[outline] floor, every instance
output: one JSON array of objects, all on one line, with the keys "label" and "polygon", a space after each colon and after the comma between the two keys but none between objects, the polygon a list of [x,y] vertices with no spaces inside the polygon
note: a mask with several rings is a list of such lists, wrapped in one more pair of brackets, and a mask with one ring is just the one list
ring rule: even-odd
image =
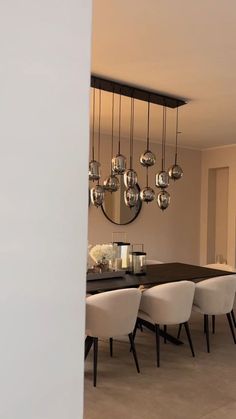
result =
[{"label": "floor", "polygon": [[[85,366],[85,419],[198,419],[236,419],[236,347],[231,336],[226,317],[221,315],[216,318],[216,334],[211,336],[211,354],[206,353],[206,346],[202,328],[203,324],[202,317],[195,313],[191,318],[190,324],[197,358],[192,359],[184,329],[180,338],[185,342],[182,346],[161,343],[161,366],[158,370],[155,366],[155,346],[154,335],[146,329],[137,332],[136,345],[140,365],[141,373],[137,375],[132,356],[129,352],[128,339],[115,339],[114,344],[114,354],[112,359],[109,355],[109,345],[107,341],[99,341],[98,376],[97,388],[93,388],[92,381],[92,350],[88,357]],[[177,334],[177,327],[168,328],[173,334]]]}]

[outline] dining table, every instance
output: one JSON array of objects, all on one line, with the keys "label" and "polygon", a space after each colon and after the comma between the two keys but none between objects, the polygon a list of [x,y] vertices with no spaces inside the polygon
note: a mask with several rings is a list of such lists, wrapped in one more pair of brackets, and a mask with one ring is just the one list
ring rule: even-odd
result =
[{"label": "dining table", "polygon": [[[147,287],[186,280],[196,283],[209,278],[233,274],[234,272],[227,271],[189,264],[177,262],[172,262],[168,263],[160,263],[151,265],[147,265],[147,267],[145,275],[136,275],[128,273],[121,277],[108,278],[104,279],[96,279],[87,281],[87,288],[86,286],[87,293],[92,294],[114,290],[143,286]],[[160,333],[165,339],[176,345],[181,345],[183,342],[161,329]],[[86,357],[92,344],[88,336],[85,342],[85,357]],[[144,321],[144,326],[153,331],[154,331],[154,325]]]},{"label": "dining table", "polygon": [[209,278],[232,274],[233,272],[210,268],[178,262],[173,262],[169,263],[163,263],[148,265],[146,271],[145,275],[136,275],[128,273],[122,277],[118,277],[102,279],[95,279],[87,281],[87,288],[86,286],[87,293],[96,293],[125,288],[138,287],[141,285],[146,286],[153,286],[171,282],[186,280],[192,281],[196,283]]}]

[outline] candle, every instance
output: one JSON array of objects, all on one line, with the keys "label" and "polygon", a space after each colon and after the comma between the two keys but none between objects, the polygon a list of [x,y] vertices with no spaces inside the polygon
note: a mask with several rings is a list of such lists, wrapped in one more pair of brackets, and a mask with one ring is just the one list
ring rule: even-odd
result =
[{"label": "candle", "polygon": [[115,270],[119,270],[122,269],[122,259],[120,258],[116,258],[115,261]]}]

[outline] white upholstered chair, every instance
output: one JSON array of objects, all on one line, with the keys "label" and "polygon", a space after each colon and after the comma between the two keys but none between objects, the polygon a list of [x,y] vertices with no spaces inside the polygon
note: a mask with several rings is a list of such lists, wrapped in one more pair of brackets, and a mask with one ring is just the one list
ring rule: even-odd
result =
[{"label": "white upholstered chair", "polygon": [[112,337],[117,336],[128,335],[137,370],[140,373],[133,337],[133,332],[135,325],[141,297],[141,292],[136,289],[122,289],[101,293],[86,298],[86,336],[93,339],[94,354],[93,377],[94,386],[96,386],[97,372],[98,340],[98,338],[110,338],[110,343],[112,346]]},{"label": "white upholstered chair", "polygon": [[151,323],[155,326],[156,338],[156,343],[157,365],[159,368],[160,364],[160,325],[169,325],[184,324],[191,350],[193,357],[194,353],[188,322],[192,309],[192,305],[194,296],[195,284],[189,281],[181,281],[179,282],[169,283],[152,287],[142,293],[140,308],[138,315],[138,321]]},{"label": "white upholstered chair", "polygon": [[216,269],[220,270],[233,272],[234,270],[234,268],[230,265],[226,264],[214,263],[212,264],[208,264],[204,265],[204,267],[213,268],[211,269]]},{"label": "white upholstered chair", "polygon": [[[225,264],[215,263],[213,264],[209,264],[205,265],[205,267],[215,269],[222,270],[226,271],[233,272],[235,271],[235,267],[234,269],[231,265]],[[235,329],[236,327],[236,320],[234,312],[234,311],[232,308],[231,315],[234,324]],[[215,316],[212,316],[212,330],[214,334],[215,332]]]},{"label": "white upholstered chair", "polygon": [[163,264],[164,262],[156,260],[152,260],[148,259],[147,261],[146,259],[146,264],[148,265]]},{"label": "white upholstered chair", "polygon": [[193,310],[200,313],[204,315],[204,330],[206,335],[207,347],[207,351],[210,352],[209,331],[209,315],[213,316],[226,314],[234,342],[235,344],[236,342],[231,316],[231,314],[233,307],[236,289],[236,275],[225,275],[227,276],[216,277],[205,280],[200,282],[196,285],[194,301]]},{"label": "white upholstered chair", "polygon": [[[157,260],[148,260],[150,259],[146,260],[146,265],[151,265],[162,264],[165,263]],[[151,287],[153,285],[140,285],[139,289],[143,292],[145,290]],[[142,331],[142,326],[140,326],[141,328]]]}]

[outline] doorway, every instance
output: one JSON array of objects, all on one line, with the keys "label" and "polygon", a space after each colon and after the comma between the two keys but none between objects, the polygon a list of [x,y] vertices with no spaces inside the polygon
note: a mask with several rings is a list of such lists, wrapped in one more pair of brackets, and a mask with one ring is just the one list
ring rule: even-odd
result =
[{"label": "doorway", "polygon": [[229,171],[229,167],[219,168],[209,169],[208,184],[208,207],[207,240],[207,263],[227,263],[227,259],[228,217],[228,193]]}]

